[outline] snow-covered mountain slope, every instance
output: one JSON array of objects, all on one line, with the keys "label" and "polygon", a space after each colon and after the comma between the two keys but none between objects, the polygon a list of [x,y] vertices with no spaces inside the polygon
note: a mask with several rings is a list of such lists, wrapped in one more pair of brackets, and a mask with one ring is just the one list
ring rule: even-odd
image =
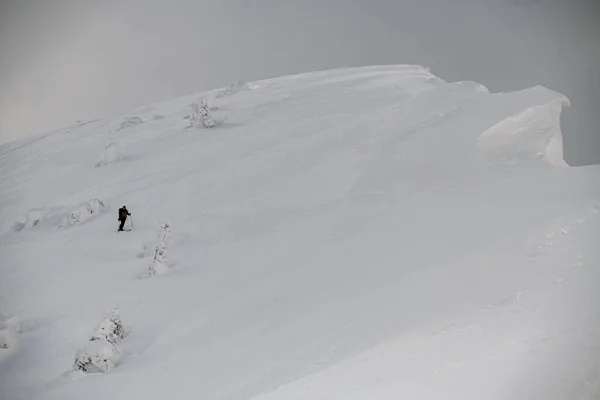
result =
[{"label": "snow-covered mountain slope", "polygon": [[[570,168],[563,163],[559,115],[568,99],[543,87],[493,95],[475,82],[447,83],[418,66],[388,66],[327,71],[245,84],[204,93],[218,126],[212,129],[188,128],[189,103],[201,95],[185,97],[0,147],[0,312],[12,318],[11,347],[0,350],[0,399],[399,399],[592,399],[600,395],[600,255],[594,240],[600,232],[600,167]],[[88,340],[116,324],[111,318],[101,322],[105,313],[116,306],[126,332],[99,351],[109,372],[88,374],[72,370],[76,355],[90,361],[77,350],[104,342]],[[125,204],[133,215],[132,232],[116,233],[118,208]]]}]

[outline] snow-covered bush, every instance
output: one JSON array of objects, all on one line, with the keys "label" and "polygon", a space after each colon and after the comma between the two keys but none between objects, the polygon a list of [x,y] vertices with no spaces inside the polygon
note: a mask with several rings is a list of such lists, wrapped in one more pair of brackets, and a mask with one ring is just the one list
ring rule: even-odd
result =
[{"label": "snow-covered bush", "polygon": [[90,373],[99,372],[108,372],[114,369],[120,359],[120,352],[116,346],[105,339],[89,341],[85,348],[78,350],[75,355],[75,360],[72,369]]},{"label": "snow-covered bush", "polygon": [[153,120],[160,120],[166,118],[162,115],[158,114],[154,114],[152,117]]},{"label": "snow-covered bush", "polygon": [[[79,223],[87,219],[91,216],[98,213],[106,207],[103,201],[98,199],[91,199],[91,200],[79,204],[79,205],[72,207],[69,213],[67,221],[67,225],[74,225]],[[64,224],[60,226],[64,226]]]},{"label": "snow-covered bush", "polygon": [[121,342],[125,336],[125,331],[117,307],[109,311],[105,316],[104,320],[98,325],[90,338],[90,341],[103,340],[115,345]]},{"label": "snow-covered bush", "polygon": [[97,167],[103,167],[114,162],[120,159],[117,143],[109,143],[105,148],[103,152],[99,161],[94,165]]},{"label": "snow-covered bush", "polygon": [[119,314],[118,308],[114,308],[107,312],[103,321],[96,327],[87,344],[84,348],[77,351],[75,355],[75,360],[73,365],[73,369],[85,372],[107,372],[113,369],[118,363],[120,359],[120,352],[117,346],[125,337],[125,330]]},{"label": "snow-covered bush", "polygon": [[171,232],[171,228],[169,223],[165,221],[162,221],[159,226],[158,230],[159,242],[155,249],[153,259],[148,269],[149,276],[159,275],[168,272],[168,266],[164,265],[163,258],[165,256],[167,245],[167,239]]},{"label": "snow-covered bush", "polygon": [[190,122],[188,128],[213,128],[217,125],[215,121],[210,114],[209,106],[203,98],[200,102],[201,103],[195,102],[190,103],[190,114],[189,118]]},{"label": "snow-covered bush", "polygon": [[222,90],[218,92],[215,96],[215,99],[218,99],[236,94],[240,91],[247,89],[248,85],[244,82],[238,80],[232,83]]},{"label": "snow-covered bush", "polygon": [[148,268],[148,276],[154,276],[164,274],[168,272],[169,268],[163,262],[162,256],[164,252],[165,248],[159,245],[156,249],[155,255],[152,262]]},{"label": "snow-covered bush", "polygon": [[106,209],[106,205],[102,200],[96,199],[91,199],[77,205],[68,207],[64,206],[52,206],[30,210],[26,215],[24,221],[18,221],[13,224],[12,229],[17,232],[26,228],[57,227],[62,228],[78,224],[98,214]]},{"label": "snow-covered bush", "polygon": [[171,226],[169,222],[162,220],[159,225],[158,232],[159,238],[164,241],[170,235],[171,231]]},{"label": "snow-covered bush", "polygon": [[140,117],[136,116],[129,116],[131,117],[126,117],[122,122],[119,129],[123,129],[142,124],[144,122]]},{"label": "snow-covered bush", "polygon": [[8,317],[0,314],[0,349],[6,349],[12,347],[16,341],[17,336],[19,332],[19,320],[17,316]]}]

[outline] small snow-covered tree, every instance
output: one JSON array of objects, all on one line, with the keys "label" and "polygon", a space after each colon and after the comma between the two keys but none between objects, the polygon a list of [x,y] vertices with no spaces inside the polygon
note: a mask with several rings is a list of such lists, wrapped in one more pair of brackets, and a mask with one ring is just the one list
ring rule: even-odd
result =
[{"label": "small snow-covered tree", "polygon": [[125,331],[118,308],[115,307],[106,313],[102,322],[97,326],[85,347],[79,350],[75,354],[75,361],[73,364],[73,370],[92,373],[93,372],[108,372],[115,368],[121,358],[121,354],[117,346],[125,337]]},{"label": "small snow-covered tree", "polygon": [[167,223],[169,222],[162,220],[159,225],[158,232],[159,238],[163,241],[165,241],[168,236],[169,236],[171,232],[171,228],[170,223]]},{"label": "small snow-covered tree", "polygon": [[121,342],[125,336],[125,331],[119,313],[118,308],[114,308],[107,312],[104,319],[96,328],[89,341],[101,340],[105,340],[115,345]]},{"label": "small snow-covered tree", "polygon": [[159,242],[155,249],[153,260],[149,267],[149,275],[152,276],[164,273],[168,271],[168,267],[163,263],[163,258],[165,254],[167,246],[167,239],[171,232],[171,227],[169,223],[165,221],[161,221],[158,230]]},{"label": "small snow-covered tree", "polygon": [[108,372],[115,368],[120,359],[120,352],[117,346],[125,338],[125,331],[119,313],[118,308],[113,308],[107,312],[104,319],[95,329],[86,346],[76,352],[73,369],[91,373],[94,372]]},{"label": "small snow-covered tree", "polygon": [[89,342],[84,348],[77,351],[75,355],[75,360],[72,369],[90,373],[99,372],[108,372],[114,369],[120,359],[120,352],[116,346],[108,341],[106,340],[102,339]]},{"label": "small snow-covered tree", "polygon": [[210,109],[204,98],[199,102],[201,103],[195,102],[190,103],[190,121],[189,128],[195,127],[208,128],[213,128],[217,125],[215,121],[210,114]]}]

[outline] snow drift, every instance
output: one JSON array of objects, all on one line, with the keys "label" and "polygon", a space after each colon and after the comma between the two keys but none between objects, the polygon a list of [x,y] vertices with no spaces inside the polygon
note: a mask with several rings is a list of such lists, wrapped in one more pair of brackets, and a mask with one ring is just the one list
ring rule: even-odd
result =
[{"label": "snow drift", "polygon": [[530,158],[538,158],[554,166],[567,166],[563,156],[563,142],[560,127],[560,114],[563,106],[568,104],[567,100],[563,100],[530,108],[516,115],[500,121],[480,135],[478,143],[479,148],[488,156],[495,160],[502,161]]},{"label": "snow drift", "polygon": [[99,161],[94,165],[97,167],[104,167],[119,160],[120,157],[117,144],[111,141],[106,147],[103,152]]},{"label": "snow drift", "polygon": [[[220,399],[525,399],[591,399],[599,395],[600,255],[593,238],[600,234],[600,206],[599,167],[563,168],[559,115],[569,100],[544,86],[495,95],[476,82],[445,82],[420,66],[385,66],[316,72],[222,88],[132,110],[127,113],[0,148],[0,293],[3,310],[35,327],[19,334],[19,346],[0,354],[0,399],[165,399],[170,397]],[[89,341],[90,329],[98,323],[97,316],[116,303],[133,328],[117,346],[105,339]],[[131,232],[116,232],[116,214],[88,210],[64,206],[99,197],[105,205],[127,205],[136,221]],[[208,98],[219,123],[210,129],[189,129],[189,103]],[[107,135],[113,135],[129,154],[111,168],[95,168],[93,162],[106,146]],[[157,239],[155,225],[162,218],[177,228]],[[107,372],[93,376],[72,371],[75,353],[77,367]],[[10,228],[15,217],[33,210],[17,230]],[[157,264],[152,279],[138,279]],[[82,343],[98,346],[77,354]]]}]

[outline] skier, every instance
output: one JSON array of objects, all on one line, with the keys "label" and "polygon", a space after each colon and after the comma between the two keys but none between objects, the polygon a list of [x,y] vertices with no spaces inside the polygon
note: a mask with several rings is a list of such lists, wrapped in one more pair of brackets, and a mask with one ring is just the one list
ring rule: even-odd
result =
[{"label": "skier", "polygon": [[127,216],[131,215],[131,214],[127,209],[125,205],[123,207],[119,209],[118,214],[118,221],[120,221],[120,225],[118,231],[123,231],[124,225],[127,218]]}]

